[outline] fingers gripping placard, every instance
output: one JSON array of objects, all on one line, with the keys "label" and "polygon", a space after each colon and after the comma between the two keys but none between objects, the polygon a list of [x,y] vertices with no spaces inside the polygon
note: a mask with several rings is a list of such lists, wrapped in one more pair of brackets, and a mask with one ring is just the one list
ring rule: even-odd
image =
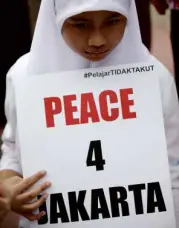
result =
[{"label": "fingers gripping placard", "polygon": [[[39,222],[31,224],[33,228],[42,227],[70,227],[74,228],[93,227],[99,228],[115,227],[128,228],[132,226],[150,228],[175,228],[175,224],[166,146],[158,79],[157,75],[159,71],[154,67],[148,67],[151,71],[122,75],[113,75],[108,77],[98,78],[89,77],[88,79],[84,78],[86,71],[70,72],[27,78],[16,84],[16,94],[19,130],[20,141],[22,150],[22,162],[25,175],[29,175],[40,169],[47,170],[48,178],[53,184],[49,191],[50,195],[46,203],[39,208],[39,212],[46,211],[46,215]],[[26,119],[33,119],[29,124]],[[139,69],[144,66],[135,66]],[[28,93],[33,90],[33,94]],[[115,72],[118,72],[116,66]],[[31,139],[31,144],[28,139]]]}]

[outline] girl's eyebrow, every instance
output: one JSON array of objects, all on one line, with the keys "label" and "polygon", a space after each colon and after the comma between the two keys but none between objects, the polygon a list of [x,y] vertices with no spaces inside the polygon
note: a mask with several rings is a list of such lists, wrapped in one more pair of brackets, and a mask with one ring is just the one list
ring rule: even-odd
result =
[{"label": "girl's eyebrow", "polygon": [[110,17],[109,15],[109,19],[112,18],[117,18],[122,16],[122,15],[118,13],[116,13],[112,14]]},{"label": "girl's eyebrow", "polygon": [[78,21],[82,22],[85,22],[90,21],[84,18],[78,17],[72,17],[67,20],[70,22],[80,22]]}]

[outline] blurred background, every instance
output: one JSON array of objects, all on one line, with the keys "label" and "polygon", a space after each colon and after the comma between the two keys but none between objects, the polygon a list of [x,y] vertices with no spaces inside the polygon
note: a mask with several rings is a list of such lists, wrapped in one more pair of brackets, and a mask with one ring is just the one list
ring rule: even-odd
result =
[{"label": "blurred background", "polygon": [[166,13],[167,14],[163,16],[159,14],[158,13],[153,6],[151,6],[151,10],[152,28],[152,47],[151,51],[155,57],[156,56],[172,73],[174,73],[173,62],[173,58],[171,45],[170,34],[170,13],[169,9]]}]

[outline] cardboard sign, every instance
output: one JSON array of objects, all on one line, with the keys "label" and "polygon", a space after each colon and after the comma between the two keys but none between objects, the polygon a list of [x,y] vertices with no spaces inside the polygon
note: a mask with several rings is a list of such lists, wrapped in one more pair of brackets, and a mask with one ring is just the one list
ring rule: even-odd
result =
[{"label": "cardboard sign", "polygon": [[16,94],[18,127],[24,176],[28,176],[42,169],[47,170],[47,179],[51,181],[53,185],[49,191],[50,195],[46,203],[39,210],[46,210],[47,214],[41,221],[32,223],[31,227],[55,228],[59,227],[74,228],[92,227],[97,228],[119,228],[128,228],[133,227],[144,228],[175,228],[175,222],[167,153],[158,75],[160,71],[153,65],[129,65],[110,68],[83,70],[77,71],[26,77],[16,82]]}]

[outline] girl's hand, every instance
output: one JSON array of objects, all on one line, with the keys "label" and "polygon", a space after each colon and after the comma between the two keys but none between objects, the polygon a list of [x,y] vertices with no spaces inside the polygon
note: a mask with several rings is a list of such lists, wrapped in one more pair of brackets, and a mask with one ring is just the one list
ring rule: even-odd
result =
[{"label": "girl's hand", "polygon": [[[38,220],[43,216],[45,215],[45,212],[41,212],[40,214],[33,214],[33,211],[37,210],[46,200],[48,196],[48,194],[43,192],[52,185],[51,184],[50,182],[45,182],[34,188],[32,188],[36,183],[46,175],[46,172],[42,171],[37,173],[29,178],[23,179],[20,177],[13,177],[8,179],[3,182],[3,185],[6,186],[6,195],[8,199],[9,197],[11,210],[18,214],[23,216],[27,218],[27,219],[31,221]],[[37,200],[36,197],[41,194],[42,192],[43,194],[40,199]]]}]

